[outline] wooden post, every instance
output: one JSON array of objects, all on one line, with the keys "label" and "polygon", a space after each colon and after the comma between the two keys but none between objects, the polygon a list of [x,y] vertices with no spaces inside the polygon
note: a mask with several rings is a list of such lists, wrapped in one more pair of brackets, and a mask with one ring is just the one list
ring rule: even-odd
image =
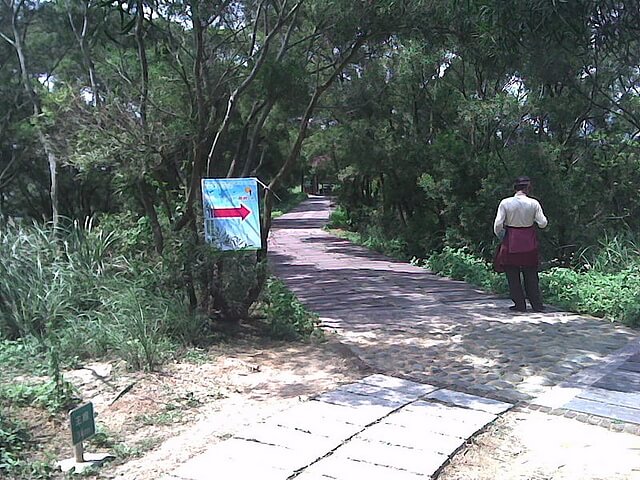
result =
[{"label": "wooden post", "polygon": [[74,445],[75,456],[75,459],[76,463],[84,463],[84,451],[83,444],[84,443],[80,442]]}]

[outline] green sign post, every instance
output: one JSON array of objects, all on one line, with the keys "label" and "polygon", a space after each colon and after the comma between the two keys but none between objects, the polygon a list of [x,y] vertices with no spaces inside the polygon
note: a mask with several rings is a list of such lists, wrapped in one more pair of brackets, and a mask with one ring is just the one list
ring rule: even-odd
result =
[{"label": "green sign post", "polygon": [[75,456],[77,462],[84,462],[84,452],[82,442],[95,435],[95,426],[93,404],[89,402],[69,411],[72,436],[72,443],[75,448]]},{"label": "green sign post", "polygon": [[110,458],[114,458],[113,455],[101,453],[84,453],[83,441],[88,439],[96,433],[94,417],[94,410],[92,402],[88,402],[70,411],[69,415],[72,437],[72,443],[74,447],[74,458],[65,459],[56,463],[63,472],[71,472],[80,473],[89,468],[101,465],[105,461]]}]

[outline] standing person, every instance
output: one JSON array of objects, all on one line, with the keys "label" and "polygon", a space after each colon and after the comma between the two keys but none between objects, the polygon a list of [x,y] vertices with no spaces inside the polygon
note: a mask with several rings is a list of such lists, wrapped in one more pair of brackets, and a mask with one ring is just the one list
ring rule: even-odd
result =
[{"label": "standing person", "polygon": [[528,196],[532,189],[530,177],[522,176],[516,179],[514,183],[515,195],[504,199],[500,202],[494,224],[494,232],[502,241],[496,257],[496,270],[506,272],[511,298],[515,304],[509,309],[522,312],[526,311],[525,297],[522,286],[521,273],[524,278],[524,290],[534,311],[539,312],[544,310],[539,288],[538,269],[539,264],[537,235],[534,223],[541,228],[545,228],[548,222],[538,201]]}]

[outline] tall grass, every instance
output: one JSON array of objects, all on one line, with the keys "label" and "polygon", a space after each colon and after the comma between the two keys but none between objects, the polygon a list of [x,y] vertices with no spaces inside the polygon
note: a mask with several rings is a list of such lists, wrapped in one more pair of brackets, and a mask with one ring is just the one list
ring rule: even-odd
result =
[{"label": "tall grass", "polygon": [[73,360],[113,353],[126,360],[133,369],[152,369],[157,367],[173,347],[166,326],[174,318],[186,313],[181,304],[157,291],[145,288],[145,278],[153,277],[152,273],[134,270],[118,252],[119,236],[96,227],[89,221],[81,225],[77,221],[55,231],[46,226],[37,225],[9,227],[0,232],[0,337],[8,339],[34,339],[47,354],[51,367],[52,378],[56,379],[61,363],[66,364]]},{"label": "tall grass", "polygon": [[611,273],[640,268],[640,235],[629,232],[615,234],[605,233],[595,246],[588,247],[582,250],[578,256],[579,265],[585,269]]},{"label": "tall grass", "polygon": [[172,349],[172,343],[167,334],[167,326],[170,316],[170,303],[164,298],[150,298],[147,290],[135,285],[129,285],[123,290],[119,291],[117,295],[111,295],[111,290],[105,290],[103,298],[103,309],[101,313],[101,330],[105,335],[108,345],[134,369],[152,370],[159,366]]},{"label": "tall grass", "polygon": [[291,291],[287,288],[283,282],[271,276],[267,281],[260,302],[262,311],[268,323],[270,335],[275,339],[292,340],[308,339],[313,338],[320,339],[324,336],[318,326],[319,320],[316,315],[308,311]]}]

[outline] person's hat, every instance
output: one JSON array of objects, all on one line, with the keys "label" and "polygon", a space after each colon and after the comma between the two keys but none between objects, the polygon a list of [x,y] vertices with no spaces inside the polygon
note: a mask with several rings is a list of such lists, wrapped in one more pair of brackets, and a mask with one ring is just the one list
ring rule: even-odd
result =
[{"label": "person's hat", "polygon": [[527,176],[521,176],[516,178],[514,182],[514,189],[517,190],[521,190],[531,185],[531,179]]}]

